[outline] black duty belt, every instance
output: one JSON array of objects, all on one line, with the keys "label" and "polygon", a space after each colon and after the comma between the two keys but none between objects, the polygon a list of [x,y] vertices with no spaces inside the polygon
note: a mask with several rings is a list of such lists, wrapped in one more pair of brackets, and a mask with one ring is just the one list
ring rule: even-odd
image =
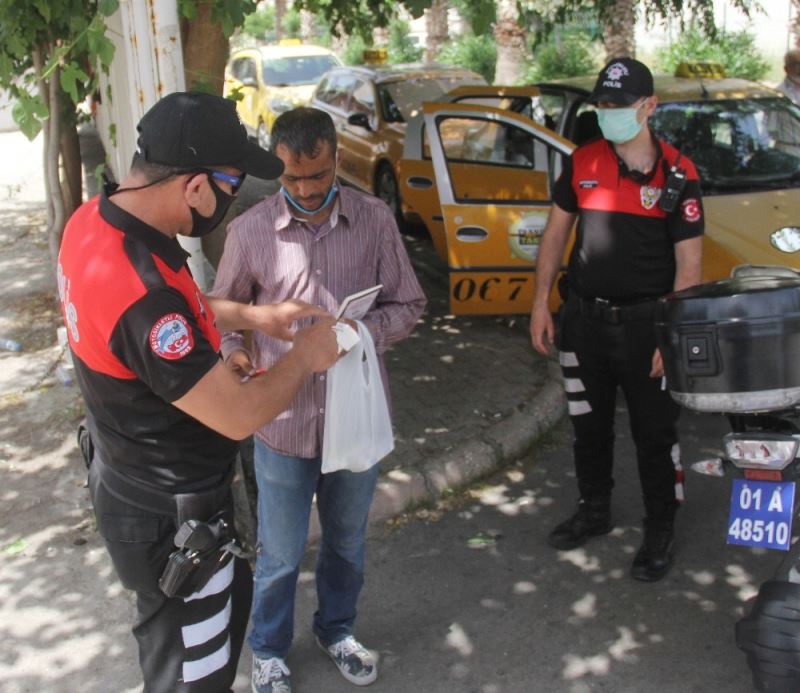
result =
[{"label": "black duty belt", "polygon": [[205,521],[214,515],[228,500],[234,471],[233,465],[220,483],[207,491],[174,494],[152,488],[114,469],[100,459],[99,455],[95,453],[91,463],[102,484],[112,495],[125,502],[150,512],[175,518],[179,527],[187,519],[192,519]]},{"label": "black duty belt", "polygon": [[586,299],[575,295],[575,300],[581,315],[614,324],[630,321],[653,319],[657,298],[652,298],[629,302],[616,302],[602,298]]}]

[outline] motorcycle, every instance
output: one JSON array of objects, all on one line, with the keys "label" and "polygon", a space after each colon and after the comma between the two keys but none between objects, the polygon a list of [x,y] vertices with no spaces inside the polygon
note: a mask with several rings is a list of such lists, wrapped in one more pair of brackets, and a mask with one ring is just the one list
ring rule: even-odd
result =
[{"label": "motorcycle", "polygon": [[660,299],[656,311],[657,338],[665,366],[666,384],[674,400],[693,411],[726,414],[732,431],[724,437],[724,456],[691,465],[694,471],[720,477],[734,471],[727,534],[728,543],[769,548],[787,552],[771,579],[762,584],[747,613],[735,626],[737,646],[745,652],[757,692],[786,693],[800,691],[800,541],[792,542],[794,521],[800,507],[796,486],[800,473],[800,272],[789,268],[745,265],[735,269],[730,278],[676,292]]}]

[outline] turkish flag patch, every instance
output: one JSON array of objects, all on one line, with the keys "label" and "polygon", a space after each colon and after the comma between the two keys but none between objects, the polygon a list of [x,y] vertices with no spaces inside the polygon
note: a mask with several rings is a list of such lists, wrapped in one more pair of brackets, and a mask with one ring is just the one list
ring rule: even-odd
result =
[{"label": "turkish flag patch", "polygon": [[154,324],[150,332],[149,339],[150,347],[153,352],[164,359],[173,360],[181,359],[190,353],[194,346],[194,340],[191,328],[183,315],[176,313],[171,313],[163,316]]},{"label": "turkish flag patch", "polygon": [[699,201],[695,198],[687,198],[682,204],[682,217],[688,222],[693,223],[699,221],[701,214]]}]

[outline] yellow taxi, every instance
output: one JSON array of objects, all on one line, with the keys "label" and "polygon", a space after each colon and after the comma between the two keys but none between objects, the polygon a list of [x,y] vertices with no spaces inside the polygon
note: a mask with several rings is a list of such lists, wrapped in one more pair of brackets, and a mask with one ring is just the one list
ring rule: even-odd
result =
[{"label": "yellow taxi", "polygon": [[335,54],[323,47],[303,44],[298,41],[288,40],[279,44],[239,50],[232,54],[226,67],[224,92],[225,96],[235,96],[237,100],[237,111],[250,136],[255,137],[263,148],[269,148],[269,137],[273,121],[283,112],[308,103],[321,76],[330,69],[341,64]]},{"label": "yellow taxi", "polygon": [[427,65],[361,66],[335,68],[322,77],[311,100],[311,105],[330,114],[336,126],[339,149],[338,176],[346,183],[378,196],[386,202],[396,215],[400,215],[403,203],[398,191],[396,166],[403,154],[403,145],[407,122],[420,112],[423,102],[436,99],[459,85],[470,84],[485,84],[485,80],[478,74],[462,68],[432,64]]},{"label": "yellow taxi", "polygon": [[[508,90],[490,86],[483,98],[492,98],[489,90],[496,89],[497,105],[476,104],[469,98],[459,103],[426,103],[422,116],[409,124],[398,181],[408,214],[422,219],[450,270],[451,310],[457,314],[497,314],[528,313],[532,302],[539,240],[552,202],[550,192],[572,147],[599,134],[593,109],[586,101],[595,81],[593,76],[524,88],[531,103],[520,109],[526,99],[508,100]],[[706,217],[704,245],[704,280],[727,277],[733,267],[743,263],[800,267],[800,110],[780,93],[756,83],[722,76],[717,69],[694,65],[673,77],[655,76],[659,105],[650,123],[653,130],[693,160],[700,172]],[[550,307],[557,307],[558,297],[551,295]]]}]

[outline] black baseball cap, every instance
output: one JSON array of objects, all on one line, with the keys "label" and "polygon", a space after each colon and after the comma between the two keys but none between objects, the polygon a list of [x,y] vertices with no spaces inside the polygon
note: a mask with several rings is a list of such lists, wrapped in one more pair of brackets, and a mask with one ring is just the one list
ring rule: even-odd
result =
[{"label": "black baseball cap", "polygon": [[601,101],[606,101],[626,106],[632,104],[642,97],[648,97],[654,94],[653,76],[648,67],[642,63],[632,58],[619,58],[611,60],[600,72],[593,91],[588,100],[591,104]]},{"label": "black baseball cap", "polygon": [[175,92],[165,96],[147,111],[137,126],[138,133],[137,152],[147,162],[188,170],[221,166],[231,166],[257,178],[276,179],[282,174],[284,166],[280,159],[248,139],[246,131],[240,121],[233,101],[219,96],[198,92]]}]

